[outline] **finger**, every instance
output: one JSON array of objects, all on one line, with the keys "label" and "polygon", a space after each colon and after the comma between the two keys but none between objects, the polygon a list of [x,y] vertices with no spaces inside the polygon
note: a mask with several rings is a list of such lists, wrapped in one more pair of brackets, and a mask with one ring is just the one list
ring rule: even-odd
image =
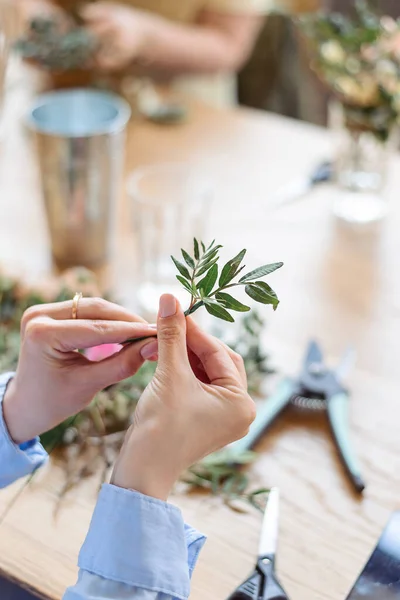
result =
[{"label": "finger", "polygon": [[124,60],[117,54],[113,55],[108,51],[103,53],[99,53],[96,57],[96,65],[101,69],[111,71],[116,71],[120,70],[128,65],[128,61]]},{"label": "finger", "polygon": [[99,362],[86,364],[79,372],[79,377],[93,386],[95,392],[130,377],[136,373],[146,360],[146,349],[149,347],[154,347],[154,341],[144,341],[139,343],[125,348],[110,357]]},{"label": "finger", "polygon": [[92,320],[54,320],[47,317],[34,319],[27,324],[25,332],[25,339],[43,343],[60,352],[69,352],[77,349],[84,349],[99,345],[113,343],[123,343],[128,339],[139,337],[155,337],[155,330],[146,323],[141,323],[118,321]]},{"label": "finger", "polygon": [[81,17],[87,22],[92,22],[105,21],[109,20],[110,16],[110,9],[115,10],[107,3],[97,2],[99,3],[89,3],[81,7],[80,12]]},{"label": "finger", "polygon": [[[95,319],[145,323],[145,320],[129,311],[123,307],[111,302],[109,302],[101,298],[82,298],[78,304],[77,319]],[[33,319],[40,317],[50,317],[57,320],[64,320],[72,318],[73,300],[48,304],[36,305],[28,309],[24,314],[21,323],[21,333],[24,334],[27,323]]]},{"label": "finger", "polygon": [[115,29],[111,23],[107,21],[97,21],[87,25],[87,27],[92,33],[98,37],[102,38],[111,39],[115,38]]},{"label": "finger", "polygon": [[247,387],[247,375],[243,359],[238,353],[234,351],[228,346],[222,342],[220,340],[220,342],[224,347],[229,354],[239,373],[244,385]]},{"label": "finger", "polygon": [[210,381],[208,377],[205,372],[204,367],[201,361],[195,353],[188,347],[188,355],[190,364],[193,372],[198,380],[209,385]]},{"label": "finger", "polygon": [[171,373],[175,372],[177,369],[186,368],[190,369],[187,351],[186,340],[186,320],[180,304],[174,296],[170,294],[164,294],[160,299],[160,304],[157,327],[158,339],[159,368],[163,369]]},{"label": "finger", "polygon": [[235,364],[225,346],[217,339],[201,330],[192,318],[187,318],[187,344],[190,349],[199,359],[203,365],[205,372],[211,383],[216,384],[225,385],[231,383],[239,383],[243,387],[243,381]]}]

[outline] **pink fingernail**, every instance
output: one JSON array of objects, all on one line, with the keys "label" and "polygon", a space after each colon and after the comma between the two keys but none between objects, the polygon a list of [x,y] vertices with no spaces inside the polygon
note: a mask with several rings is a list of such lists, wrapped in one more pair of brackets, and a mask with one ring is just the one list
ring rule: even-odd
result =
[{"label": "pink fingernail", "polygon": [[152,341],[144,346],[140,351],[140,353],[143,359],[147,360],[152,357],[158,353],[158,342],[156,341]]},{"label": "pink fingernail", "polygon": [[151,329],[157,329],[157,324],[148,324],[148,328]]},{"label": "pink fingernail", "polygon": [[160,310],[159,310],[161,318],[165,318],[170,317],[176,314],[177,310],[177,303],[176,299],[173,295],[169,294],[163,294],[160,299]]}]

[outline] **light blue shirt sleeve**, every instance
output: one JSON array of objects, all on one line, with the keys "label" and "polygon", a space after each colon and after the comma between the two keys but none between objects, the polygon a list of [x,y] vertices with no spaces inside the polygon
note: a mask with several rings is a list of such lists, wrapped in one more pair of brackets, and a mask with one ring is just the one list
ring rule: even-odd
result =
[{"label": "light blue shirt sleeve", "polygon": [[101,490],[87,537],[80,552],[79,561],[80,572],[77,584],[66,592],[64,600],[186,600],[190,592],[190,579],[200,551],[205,541],[205,537],[184,523],[179,509],[165,502],[128,490],[105,484]]},{"label": "light blue shirt sleeve", "polygon": [[13,377],[15,373],[6,373],[0,375],[0,488],[5,487],[21,477],[31,474],[35,470],[48,461],[48,455],[40,443],[39,439],[35,439],[19,446],[14,443],[10,436],[4,420],[2,405],[3,398],[8,384]]},{"label": "light blue shirt sleeve", "polygon": [[[106,484],[102,487],[87,536],[79,556],[79,574],[77,583],[66,591],[63,600],[186,600],[190,592],[190,579],[200,551],[205,541],[204,536],[184,523],[179,509],[169,504],[136,492]],[[0,374],[0,487],[5,487],[17,479],[33,472],[49,459],[38,438],[19,446],[11,439],[3,417],[2,402],[8,384],[14,373]]]}]

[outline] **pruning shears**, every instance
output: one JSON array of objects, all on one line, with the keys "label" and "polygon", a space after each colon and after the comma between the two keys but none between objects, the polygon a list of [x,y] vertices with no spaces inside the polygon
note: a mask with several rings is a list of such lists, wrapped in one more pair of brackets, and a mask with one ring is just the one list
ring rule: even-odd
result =
[{"label": "pruning shears", "polygon": [[252,449],[259,439],[282,411],[292,404],[300,409],[317,410],[326,410],[334,440],[346,472],[356,492],[362,493],[365,487],[358,461],[350,442],[348,416],[349,394],[346,388],[340,383],[352,360],[352,352],[348,351],[343,356],[336,370],[331,370],[324,365],[321,348],[315,341],[311,341],[308,346],[301,371],[298,377],[294,379],[288,378],[283,379],[272,396],[260,405],[256,418],[247,436],[231,445],[231,450],[233,454]]}]

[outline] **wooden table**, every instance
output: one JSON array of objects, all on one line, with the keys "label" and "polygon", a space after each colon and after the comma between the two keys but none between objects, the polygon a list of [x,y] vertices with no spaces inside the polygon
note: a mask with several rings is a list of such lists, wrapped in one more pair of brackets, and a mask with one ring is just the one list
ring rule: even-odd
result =
[{"label": "wooden table", "polygon": [[[283,183],[307,172],[329,155],[329,136],[324,130],[271,115],[244,110],[222,112],[193,103],[190,122],[181,127],[161,127],[137,121],[130,126],[127,168],[150,162],[189,160],[203,168],[216,181],[217,195],[212,214],[212,229],[230,253],[247,246],[251,265],[265,260],[285,260],[285,266],[273,279],[283,301],[277,313],[267,312],[268,326],[266,341],[278,368],[286,373],[295,373],[310,335],[320,339],[332,361],[339,356],[349,341],[355,345],[359,359],[349,381],[352,390],[351,417],[352,434],[367,483],[367,489],[361,500],[352,493],[336,456],[324,417],[316,419],[282,416],[260,445],[261,455],[254,468],[254,479],[263,486],[278,485],[282,494],[282,516],[278,572],[291,598],[298,600],[343,600],[368,556],[392,510],[400,507],[400,355],[400,278],[398,272],[400,217],[400,161],[395,158],[389,189],[391,215],[376,229],[358,233],[337,224],[330,213],[330,192],[322,189],[297,204],[274,212],[268,211],[268,197]],[[52,599],[60,598],[66,586],[75,581],[77,554],[86,532],[95,501],[97,482],[88,480],[69,494],[56,521],[52,518],[55,498],[62,485],[62,472],[53,464],[22,494],[0,528],[0,569],[22,579]],[[0,262],[34,280],[49,270],[48,242],[30,146],[16,117],[24,104],[23,92],[15,92],[10,103],[0,157],[1,183]],[[238,515],[222,505],[218,498],[178,496],[172,499],[183,509],[187,521],[210,536],[193,579],[193,600],[223,600],[252,566],[257,549],[261,515],[254,512]],[[119,252],[113,271],[119,296],[128,299],[132,291],[132,239],[127,202],[123,200],[119,212]],[[0,493],[0,511],[21,486],[21,482]]]}]

